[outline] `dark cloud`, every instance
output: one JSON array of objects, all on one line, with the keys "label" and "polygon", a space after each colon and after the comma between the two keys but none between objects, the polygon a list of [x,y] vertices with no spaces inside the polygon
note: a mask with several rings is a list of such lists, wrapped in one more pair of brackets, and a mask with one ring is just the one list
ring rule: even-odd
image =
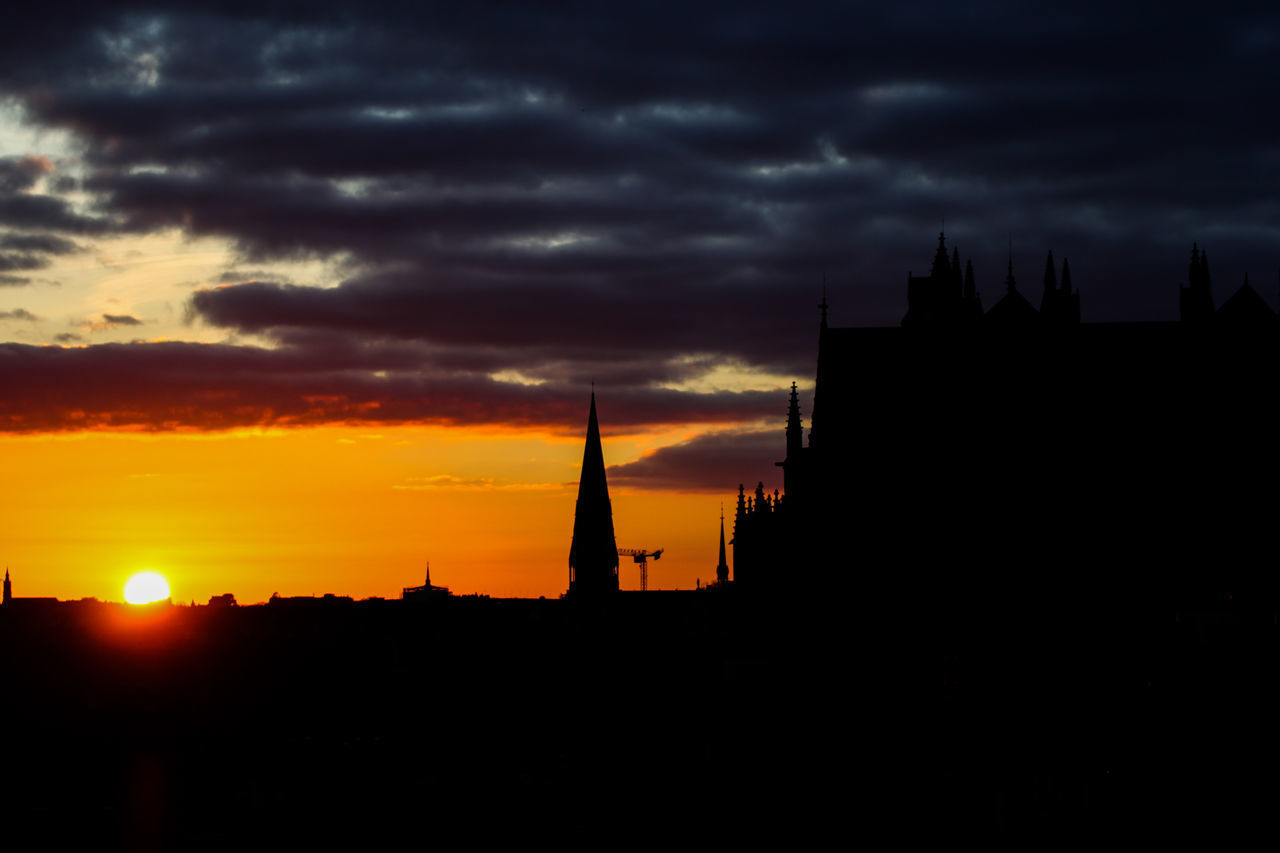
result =
[{"label": "dark cloud", "polygon": [[8,275],[9,274],[0,274],[0,287],[10,286],[15,287],[20,286],[24,286],[31,283],[32,279],[28,277]]},{"label": "dark cloud", "polygon": [[[10,431],[72,430],[98,428],[165,429],[217,429],[261,425],[312,425],[342,423],[419,423],[539,427],[572,433],[582,430],[587,402],[579,386],[530,386],[497,381],[472,373],[430,367],[425,359],[415,364],[402,353],[379,348],[343,350],[288,348],[273,350],[221,345],[168,342],[101,345],[69,349],[0,343],[0,375],[6,377],[6,393],[0,400],[0,428]],[[640,387],[598,390],[601,416],[612,432],[665,423],[730,423],[755,419],[777,409],[779,392],[695,394]]]},{"label": "dark cloud", "polygon": [[772,462],[785,456],[785,435],[780,426],[777,430],[713,432],[679,444],[659,448],[632,462],[608,467],[608,481],[615,486],[646,489],[729,494],[743,484],[749,492],[761,481],[769,492],[782,487],[780,471]]},{"label": "dark cloud", "polygon": [[40,156],[27,155],[20,157],[0,157],[0,193],[8,193],[23,192],[32,188],[42,176],[52,171],[52,165],[48,159]]},{"label": "dark cloud", "polygon": [[70,333],[60,333],[54,336],[54,342],[60,344],[71,344],[83,342],[84,338],[78,334]]},{"label": "dark cloud", "polygon": [[[905,311],[905,273],[927,270],[940,221],[974,267],[987,306],[1001,294],[1010,235],[1018,280],[1033,294],[1046,249],[1070,258],[1085,320],[1170,319],[1192,240],[1210,248],[1219,302],[1251,271],[1256,282],[1280,266],[1280,120],[1269,106],[1280,96],[1280,17],[1266,4],[1232,4],[1208,14],[1193,4],[811,3],[803,9],[722,2],[683,4],[501,3],[469,16],[443,4],[358,4],[101,4],[57,15],[35,8],[0,37],[0,87],[34,124],[73,133],[85,179],[77,184],[37,157],[0,160],[0,224],[74,245],[81,236],[170,228],[231,239],[246,265],[317,256],[341,262],[344,278],[307,288],[271,275],[230,271],[188,305],[192,320],[298,347],[315,342],[430,357],[429,371],[512,372],[553,385],[608,375],[629,389],[679,384],[717,366],[741,365],[797,377],[812,375],[817,293],[826,274],[836,324],[895,325]],[[59,252],[11,245],[0,261],[9,270],[36,269]],[[74,189],[88,194],[87,207],[63,197]]]},{"label": "dark cloud", "polygon": [[6,319],[13,320],[20,320],[34,322],[40,318],[26,310],[21,308],[17,308],[9,311],[0,311],[0,320]]},{"label": "dark cloud", "polygon": [[0,271],[6,272],[39,269],[49,266],[50,260],[43,256],[27,253],[0,253]]},{"label": "dark cloud", "polygon": [[0,235],[0,249],[11,249],[27,252],[35,252],[52,255],[63,255],[81,251],[81,247],[71,240],[48,234],[26,234],[10,233]]},{"label": "dark cloud", "polygon": [[103,313],[101,321],[90,321],[89,326],[92,330],[97,331],[122,327],[136,326],[143,325],[143,321],[131,315],[123,315],[109,314]]}]

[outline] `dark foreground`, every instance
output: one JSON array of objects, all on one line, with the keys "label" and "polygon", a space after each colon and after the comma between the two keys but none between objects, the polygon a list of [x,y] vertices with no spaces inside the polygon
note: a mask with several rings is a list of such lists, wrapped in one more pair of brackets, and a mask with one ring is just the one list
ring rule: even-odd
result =
[{"label": "dark foreground", "polygon": [[0,613],[4,754],[0,795],[10,838],[30,832],[51,842],[152,849],[330,842],[391,844],[539,842],[610,847],[641,843],[818,847],[834,832],[848,843],[879,838],[1054,840],[1230,838],[1265,822],[1279,793],[1276,687],[1280,680],[1280,627],[1273,612],[1224,600],[1184,612],[1156,605],[1139,611],[957,615],[956,609],[847,607],[838,596],[818,604],[691,593],[629,595],[604,605],[559,601],[318,602],[238,608],[128,607],[82,602]]},{"label": "dark foreground", "polygon": [[744,608],[708,595],[650,595],[587,608],[574,602],[456,599],[412,605],[400,602],[320,602],[221,609],[76,603],[0,614],[5,747],[0,794],[9,825],[65,841],[135,847],[221,847],[248,839],[385,841],[407,835],[422,842],[544,837],[608,845],[691,822],[710,838],[759,836],[816,808],[835,809],[842,796],[819,787],[812,768],[831,765],[847,778],[848,758],[819,718],[831,715],[830,684],[795,662],[792,623],[779,608]]}]

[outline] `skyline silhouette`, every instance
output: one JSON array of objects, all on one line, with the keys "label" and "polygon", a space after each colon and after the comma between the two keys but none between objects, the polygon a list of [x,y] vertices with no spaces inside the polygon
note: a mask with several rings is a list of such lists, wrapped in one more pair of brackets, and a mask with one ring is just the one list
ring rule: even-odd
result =
[{"label": "skyline silhouette", "polygon": [[15,8],[0,38],[0,553],[7,569],[0,615],[0,804],[13,846],[112,848],[483,846],[548,837],[595,847],[704,834],[722,846],[807,847],[921,833],[938,842],[1223,842],[1272,809],[1277,739],[1267,718],[1280,689],[1280,586],[1269,569],[1276,457],[1269,432],[1280,297],[1280,203],[1273,192],[1280,23],[1263,5],[937,3],[496,4],[117,2],[72,2]]}]

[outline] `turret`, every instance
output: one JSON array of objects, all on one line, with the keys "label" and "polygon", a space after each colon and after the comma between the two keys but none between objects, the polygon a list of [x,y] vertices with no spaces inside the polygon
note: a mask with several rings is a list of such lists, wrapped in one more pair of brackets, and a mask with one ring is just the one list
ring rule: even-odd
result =
[{"label": "turret", "polygon": [[786,449],[788,459],[797,458],[803,449],[803,430],[801,424],[797,385],[794,381],[791,387],[786,430]]},{"label": "turret", "polygon": [[1183,322],[1192,323],[1204,323],[1210,320],[1214,312],[1207,258],[1207,253],[1199,250],[1194,243],[1188,268],[1188,284],[1180,288],[1180,317]]}]

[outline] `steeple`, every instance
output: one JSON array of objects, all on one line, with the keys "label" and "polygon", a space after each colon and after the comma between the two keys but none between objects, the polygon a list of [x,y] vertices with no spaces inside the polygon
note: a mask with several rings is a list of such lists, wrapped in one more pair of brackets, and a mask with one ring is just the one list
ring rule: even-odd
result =
[{"label": "steeple", "polygon": [[12,596],[12,590],[9,569],[6,565],[4,580],[3,581],[3,596],[2,601],[3,605],[7,605],[11,602]]},{"label": "steeple", "polygon": [[1008,268],[1006,282],[1006,291],[1008,294],[1012,294],[1016,292],[1016,283],[1013,271],[1011,245],[1008,258]]},{"label": "steeple", "polygon": [[717,583],[723,584],[728,582],[729,578],[729,568],[727,562],[727,558],[724,527],[724,513],[722,504],[720,519],[719,554],[719,561],[716,570],[716,575]]},{"label": "steeple", "polygon": [[930,276],[936,280],[945,280],[950,270],[950,265],[946,251],[945,238],[945,232],[940,232],[938,240],[938,245],[931,269]]},{"label": "steeple", "polygon": [[618,591],[618,559],[599,430],[594,391],[591,396],[590,410],[569,560],[570,574],[570,591],[580,595],[605,594]]},{"label": "steeple", "polygon": [[1207,253],[1198,249],[1198,244],[1194,244],[1188,269],[1188,285],[1179,288],[1180,302],[1180,316],[1183,322],[1201,323],[1209,321],[1214,313],[1214,309],[1210,285],[1210,278],[1207,263]]},{"label": "steeple", "polygon": [[803,430],[801,424],[797,385],[793,382],[791,388],[786,429],[786,437],[787,457],[792,458],[798,457],[803,447]]},{"label": "steeple", "polygon": [[1052,251],[1047,254],[1044,277],[1044,287],[1042,296],[1041,313],[1053,311],[1058,293],[1058,286]]}]

